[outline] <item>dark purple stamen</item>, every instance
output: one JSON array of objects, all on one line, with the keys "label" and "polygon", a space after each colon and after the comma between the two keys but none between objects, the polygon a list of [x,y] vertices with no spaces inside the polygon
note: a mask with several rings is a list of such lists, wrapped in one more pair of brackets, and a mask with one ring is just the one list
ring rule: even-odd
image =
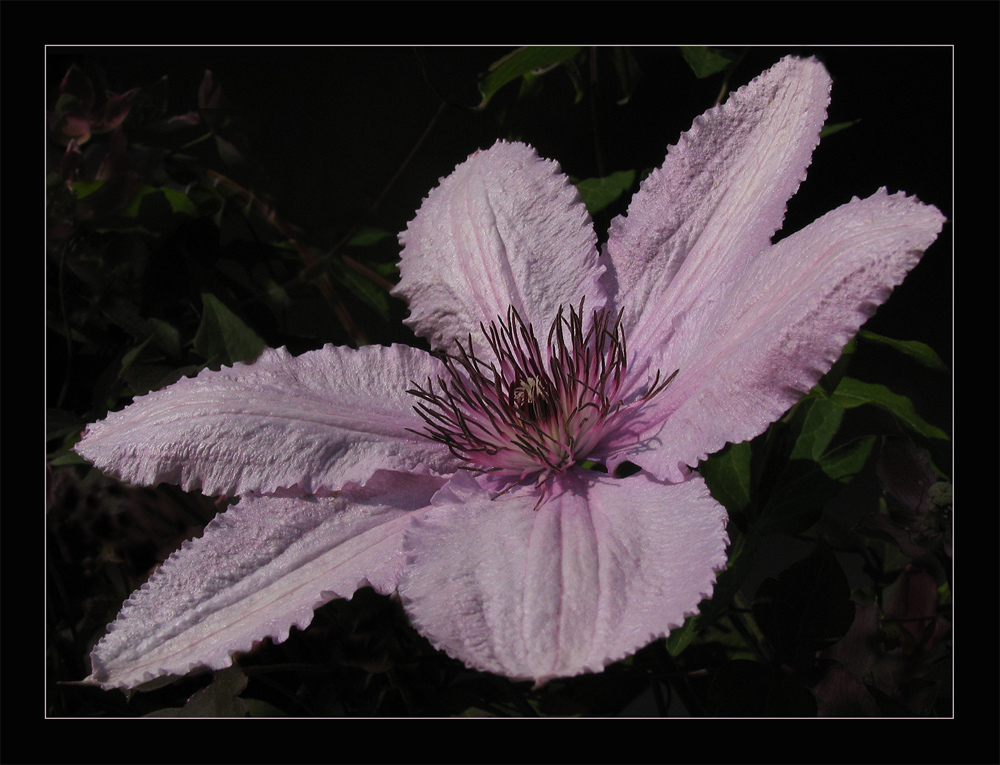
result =
[{"label": "dark purple stamen", "polygon": [[532,329],[511,306],[506,319],[480,326],[496,361],[486,361],[478,357],[470,335],[467,344],[457,343],[457,352],[439,354],[448,371],[448,379],[428,380],[425,387],[416,383],[408,392],[423,401],[413,407],[427,424],[422,435],[447,446],[453,454],[469,464],[468,468],[485,472],[505,471],[515,485],[535,476],[539,485],[591,455],[605,435],[613,431],[619,414],[661,393],[677,373],[661,382],[659,371],[644,395],[626,405],[621,397],[627,369],[627,351],[620,311],[613,324],[608,310],[594,311],[590,328],[584,333],[583,300],[578,308],[559,309],[549,331],[544,355]]}]

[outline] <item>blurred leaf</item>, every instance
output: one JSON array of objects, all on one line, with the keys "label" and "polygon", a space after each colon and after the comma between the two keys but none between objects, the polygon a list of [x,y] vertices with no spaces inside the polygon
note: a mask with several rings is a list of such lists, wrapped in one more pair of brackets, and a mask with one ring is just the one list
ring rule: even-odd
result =
[{"label": "blurred leaf", "polygon": [[491,98],[505,85],[514,80],[560,64],[575,56],[580,51],[580,47],[561,47],[531,46],[520,48],[495,62],[489,67],[489,72],[480,79],[479,88],[483,98],[477,109],[484,109]]},{"label": "blurred leaf", "polygon": [[[140,314],[137,306],[125,299],[116,299],[103,307],[103,314],[112,322],[126,332],[135,340],[144,345],[151,341],[157,350],[167,357],[176,358],[180,356],[182,343],[180,330],[169,322],[156,318],[145,319]],[[128,366],[127,362],[123,364],[123,368]]]},{"label": "blurred leaf", "polygon": [[731,541],[726,569],[720,571],[710,598],[702,601],[698,608],[698,613],[685,621],[681,629],[671,632],[666,641],[666,649],[674,656],[679,655],[701,631],[727,613],[734,598],[742,587],[756,559],[756,554],[761,542],[761,535],[754,529],[746,533],[739,533],[730,523],[729,534]]},{"label": "blurred leaf", "polygon": [[74,413],[52,407],[48,407],[46,413],[45,423],[46,427],[46,440],[52,440],[78,432],[87,422]]},{"label": "blurred leaf", "polygon": [[55,111],[60,117],[70,114],[84,114],[90,109],[93,96],[92,92],[86,95],[69,92],[63,92],[59,96],[55,106]]},{"label": "blurred leaf", "polygon": [[216,297],[209,293],[202,293],[203,317],[194,339],[194,350],[212,365],[220,364],[227,366],[239,361],[250,362],[257,358],[267,345],[249,326]]},{"label": "blurred leaf", "polygon": [[603,178],[592,178],[574,182],[588,211],[592,216],[618,199],[633,186],[636,174],[634,170],[617,171]]},{"label": "blurred leaf", "polygon": [[350,292],[374,309],[383,320],[388,320],[389,312],[389,296],[385,289],[377,285],[354,270],[345,266],[341,259],[331,259],[328,263],[329,270],[337,280],[348,288]]},{"label": "blurred leaf", "polygon": [[934,350],[926,344],[916,341],[905,341],[897,340],[864,330],[858,334],[861,339],[890,347],[913,359],[924,366],[943,372],[949,372],[948,368]]},{"label": "blurred leaf", "polygon": [[259,699],[246,699],[244,702],[250,717],[288,717],[287,713],[270,703]]},{"label": "blurred leaf", "polygon": [[731,63],[730,59],[718,49],[702,46],[681,46],[680,50],[685,60],[698,78],[705,78],[723,70]]},{"label": "blurred leaf", "polygon": [[851,127],[861,121],[860,119],[850,121],[826,125],[821,129],[820,136],[821,139],[838,132]]},{"label": "blurred leaf", "polygon": [[171,357],[178,357],[181,353],[181,344],[180,331],[170,323],[152,316],[149,320],[150,325],[154,330],[154,334],[157,345],[165,354]]},{"label": "blurred leaf", "polygon": [[817,461],[813,459],[791,459],[783,467],[762,511],[757,527],[761,533],[781,532],[791,534],[801,533],[813,526],[820,518],[827,503],[839,493],[843,485],[849,482],[864,466],[876,441],[876,436],[867,436],[852,441],[830,452]]},{"label": "blurred leaf", "polygon": [[[585,73],[581,71],[580,67],[574,58],[563,62],[563,70],[571,81],[575,94],[574,103],[578,105],[585,96],[587,88],[587,78]],[[525,75],[522,79],[522,86],[519,95],[519,99],[523,99],[532,94],[541,93],[539,86],[541,77],[545,74],[545,70]]]},{"label": "blurred leaf", "polygon": [[137,341],[141,342],[155,334],[151,324],[141,316],[136,305],[132,302],[124,298],[117,298],[102,308],[102,313],[116,326],[122,329]]},{"label": "blurred leaf", "polygon": [[83,199],[94,193],[105,185],[106,181],[102,179],[97,179],[93,180],[80,180],[72,183],[71,190],[77,199]]},{"label": "blurred leaf", "polygon": [[832,550],[826,544],[819,544],[808,557],[792,565],[776,578],[768,578],[759,586],[752,608],[755,620],[783,661],[795,666],[813,663],[816,652],[832,645],[846,634],[854,620],[855,608],[850,598],[850,588],[846,577]]},{"label": "blurred leaf", "polygon": [[209,686],[195,693],[183,707],[162,709],[149,713],[145,717],[248,717],[247,704],[238,696],[247,686],[247,678],[238,667],[233,666],[216,672],[215,678]]},{"label": "blurred leaf", "polygon": [[[99,233],[141,231],[153,234],[169,233],[182,220],[196,217],[199,213],[196,205],[186,194],[171,188],[142,185],[129,197],[118,198],[117,194],[125,194],[118,184],[97,181],[80,181],[73,184],[72,190],[78,200],[87,200],[92,209],[93,217],[89,224]],[[107,195],[99,198],[99,194]]]},{"label": "blurred leaf", "polygon": [[810,717],[816,715],[816,702],[809,690],[779,669],[750,660],[736,659],[723,665],[714,676],[709,692],[707,710],[710,715],[722,717]]},{"label": "blurred leaf", "polygon": [[173,213],[180,213],[193,216],[197,214],[197,209],[193,202],[182,192],[167,187],[159,188],[149,186],[141,186],[125,209],[124,214],[133,217],[138,217],[144,204],[149,205],[150,203],[159,204],[164,201],[168,210]]},{"label": "blurred leaf", "polygon": [[759,506],[755,526],[760,533],[803,533],[821,518],[824,507],[864,466],[876,441],[874,436],[854,440],[833,450],[829,448],[840,428],[844,415],[844,408],[822,395],[821,389],[815,387],[813,393],[800,401],[786,418],[772,426],[764,437],[764,448],[760,451],[762,458],[755,470],[759,472],[756,500]]},{"label": "blurred leaf", "polygon": [[867,383],[845,376],[839,383],[831,398],[833,402],[845,408],[852,408],[867,404],[871,404],[889,412],[907,427],[919,434],[929,438],[948,440],[948,434],[923,420],[916,412],[911,401],[904,396],[893,393],[884,385]]},{"label": "blurred leaf", "polygon": [[200,211],[202,216],[209,218],[216,227],[221,227],[226,205],[227,195],[215,185],[199,183],[191,187],[187,195]]},{"label": "blurred leaf", "polygon": [[151,334],[147,339],[125,354],[121,363],[121,368],[123,373],[127,372],[134,362],[153,341],[154,338]]},{"label": "blurred leaf", "polygon": [[783,533],[796,534],[806,531],[820,518],[826,502],[838,493],[839,485],[827,478],[817,463],[810,460],[792,460],[783,466],[775,484],[761,510],[755,526],[761,534]]},{"label": "blurred leaf", "polygon": [[365,226],[360,228],[348,242],[349,246],[363,247],[370,246],[384,240],[395,236],[392,232],[382,229],[369,226]]},{"label": "blurred leaf", "polygon": [[618,105],[623,105],[629,102],[641,73],[639,66],[632,54],[626,47],[614,46],[612,50],[615,68],[623,95],[617,102]]}]

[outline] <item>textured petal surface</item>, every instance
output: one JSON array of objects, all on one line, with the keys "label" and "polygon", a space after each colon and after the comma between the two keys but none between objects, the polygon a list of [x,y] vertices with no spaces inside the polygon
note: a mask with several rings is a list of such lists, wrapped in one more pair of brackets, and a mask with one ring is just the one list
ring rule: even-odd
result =
[{"label": "textured petal surface", "polygon": [[135,484],[177,483],[187,490],[200,489],[207,494],[238,495],[250,491],[265,493],[296,485],[303,492],[337,488],[349,481],[363,482],[376,468],[411,470],[423,464],[435,472],[451,472],[457,462],[446,449],[405,429],[423,430],[423,421],[411,410],[415,399],[405,392],[410,382],[441,374],[441,363],[421,350],[398,346],[367,346],[358,350],[330,345],[294,358],[284,349],[268,350],[253,364],[239,364],[216,371],[205,370],[196,376],[136,399],[133,404],[88,427],[75,450],[105,472]]},{"label": "textured petal surface", "polygon": [[399,241],[404,245],[400,266],[401,279],[395,293],[410,301],[409,324],[437,349],[451,349],[456,340],[465,341],[470,331],[477,342],[480,323],[505,317],[511,305],[542,334],[546,333],[560,303],[578,304],[585,296],[587,307],[597,309],[605,304],[604,289],[598,284],[601,271],[591,219],[577,192],[554,161],[540,159],[532,148],[520,143],[497,142],[491,149],[474,154],[431,192]]},{"label": "textured petal surface", "polygon": [[670,334],[670,325],[657,326],[648,322],[635,326],[642,313],[664,299],[669,284],[669,306],[673,315],[683,312],[697,295],[694,285],[727,278],[728,271],[765,248],[783,220],[787,202],[803,180],[824,121],[829,100],[830,79],[824,67],[814,59],[786,58],[729,97],[727,102],[704,113],[669,151],[663,166],[648,177],[632,201],[626,215],[612,222],[606,248],[612,267],[606,276],[610,291],[623,314],[631,349],[640,360]]},{"label": "textured petal surface", "polygon": [[533,492],[512,493],[493,500],[472,478],[460,473],[434,498],[434,507],[407,531],[404,544],[408,562],[399,588],[402,600],[415,625],[433,644],[472,667],[518,679],[544,680],[602,669],[679,626],[712,591],[716,571],[726,564],[726,510],[711,498],[703,481],[697,477],[677,485],[660,484],[642,473],[623,480],[579,475],[560,478],[554,498],[534,510],[537,497]]},{"label": "textured petal surface", "polygon": [[651,428],[655,436],[629,458],[664,478],[679,477],[679,464],[693,465],[729,441],[738,442],[756,436],[808,391],[838,358],[844,346],[901,281],[940,232],[945,219],[937,209],[902,194],[889,195],[884,188],[865,200],[854,199],[780,242],[722,280],[689,285],[701,297],[690,301],[691,309],[673,318],[673,336],[653,363],[663,370],[681,370],[671,386],[645,409],[643,416],[666,421]]},{"label": "textured petal surface", "polygon": [[377,473],[363,489],[353,484],[335,496],[320,498],[249,496],[210,523],[201,538],[184,543],[125,604],[118,618],[92,653],[93,672],[87,681],[105,687],[131,688],[160,675],[182,675],[199,666],[218,669],[231,665],[233,652],[247,651],[254,642],[268,637],[279,642],[286,639],[291,625],[303,628],[312,620],[314,608],[338,596],[347,597],[366,581],[382,594],[395,590],[402,565],[402,534],[413,513],[426,506],[444,479],[384,472]]}]

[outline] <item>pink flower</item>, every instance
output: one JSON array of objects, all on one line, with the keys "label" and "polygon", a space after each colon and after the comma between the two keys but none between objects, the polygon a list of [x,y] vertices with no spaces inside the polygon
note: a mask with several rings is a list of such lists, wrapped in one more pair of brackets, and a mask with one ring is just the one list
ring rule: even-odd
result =
[{"label": "pink flower", "polygon": [[284,349],[266,351],[254,364],[208,371],[146,396],[87,429],[77,451],[102,469],[132,483],[175,482],[188,489],[242,498],[178,551],[130,599],[93,654],[92,683],[120,688],[201,666],[221,668],[260,638],[286,639],[290,627],[307,625],[316,606],[368,583],[383,594],[397,590],[414,626],[436,646],[476,669],[536,681],[600,670],[682,624],[712,592],[716,574],[726,564],[726,514],[691,467],[726,443],[755,437],[818,381],[850,339],[935,239],[945,219],[935,208],[883,189],[865,200],[852,200],[775,245],[769,243],[810,162],[828,102],[830,77],[817,61],[787,58],[698,119],[646,181],[600,251],[587,211],[555,162],[541,160],[528,145],[501,142],[473,155],[432,191],[404,234],[398,294],[410,302],[410,323],[439,353],[404,346],[326,347],[294,358]]}]

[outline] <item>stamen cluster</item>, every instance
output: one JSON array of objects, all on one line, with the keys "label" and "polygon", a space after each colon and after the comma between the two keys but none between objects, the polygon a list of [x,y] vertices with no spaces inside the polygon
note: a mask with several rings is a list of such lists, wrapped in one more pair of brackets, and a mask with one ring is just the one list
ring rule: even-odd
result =
[{"label": "stamen cluster", "polygon": [[[487,362],[477,355],[470,335],[466,346],[458,341],[456,354],[439,354],[448,371],[448,379],[430,380],[407,391],[423,401],[413,407],[427,424],[423,435],[443,444],[472,469],[507,472],[515,484],[537,476],[537,486],[591,455],[623,411],[632,409],[620,399],[627,369],[627,352],[620,312],[613,322],[607,310],[594,311],[589,328],[584,332],[583,301],[578,308],[560,309],[550,328],[544,353],[534,333],[512,306],[505,319],[480,326],[495,359]],[[658,372],[652,385],[639,401],[645,401],[662,391],[671,380],[660,383]]]}]

